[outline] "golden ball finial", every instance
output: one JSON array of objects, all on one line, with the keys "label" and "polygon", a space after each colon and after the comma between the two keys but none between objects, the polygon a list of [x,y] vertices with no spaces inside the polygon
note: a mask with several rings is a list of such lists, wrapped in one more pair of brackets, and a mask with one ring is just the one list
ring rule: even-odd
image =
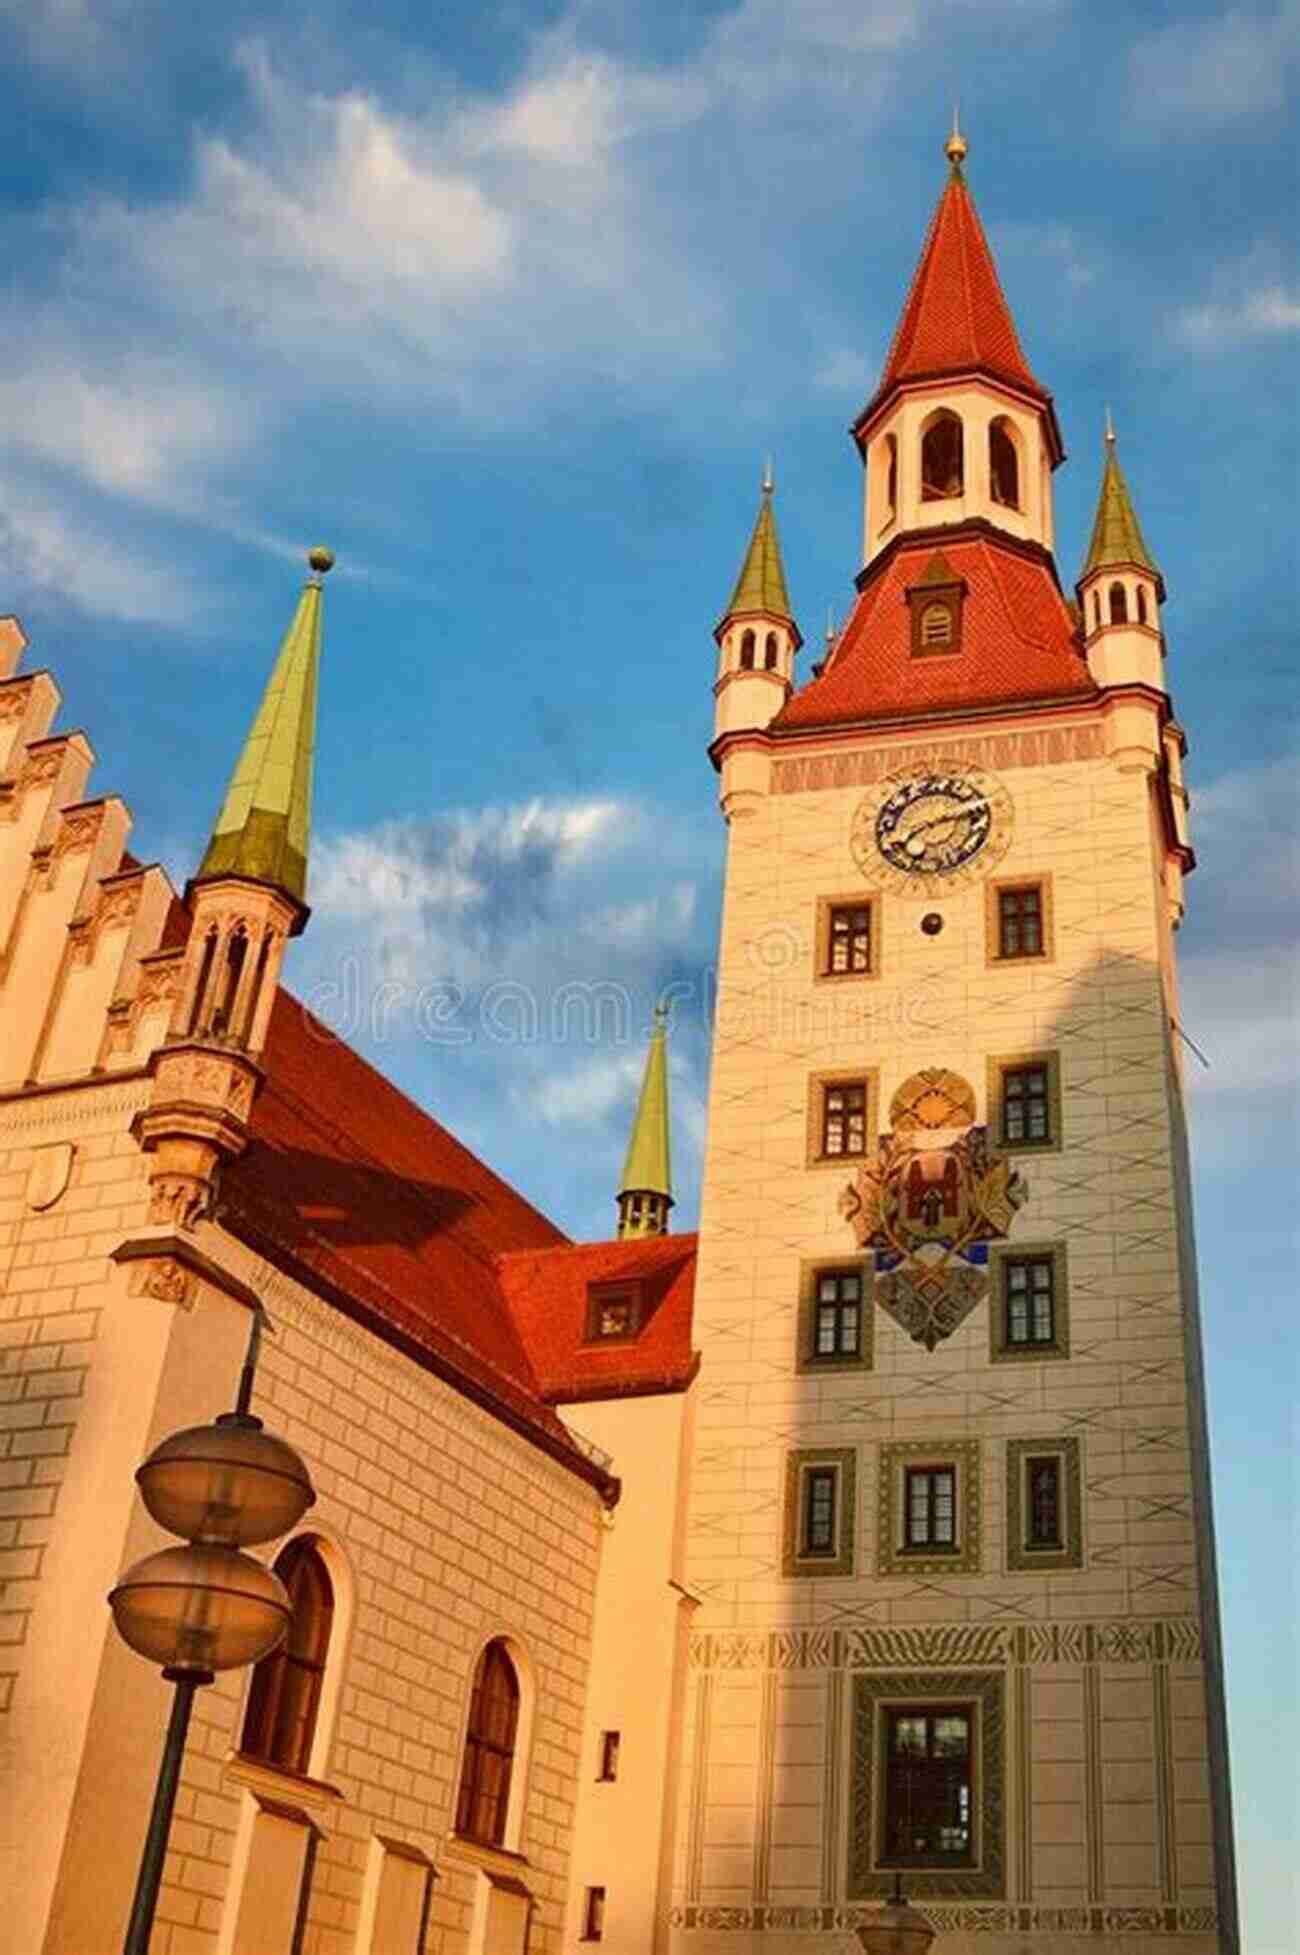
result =
[{"label": "golden ball finial", "polygon": [[959,128],[957,109],[954,105],[952,128],[945,146],[945,155],[955,169],[960,168],[968,152],[968,145]]},{"label": "golden ball finial", "polygon": [[332,550],[323,546],[316,546],[308,552],[308,561],[310,569],[319,576],[323,576],[331,570],[335,562],[335,556]]}]

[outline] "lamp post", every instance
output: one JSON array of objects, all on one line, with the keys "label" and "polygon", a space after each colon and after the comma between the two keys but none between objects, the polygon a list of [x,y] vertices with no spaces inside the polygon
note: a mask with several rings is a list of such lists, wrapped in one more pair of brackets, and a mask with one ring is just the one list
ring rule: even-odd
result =
[{"label": "lamp post", "polygon": [[926,1955],[935,1938],[935,1931],[921,1913],[906,1902],[903,1895],[901,1873],[895,1871],[894,1895],[878,1910],[873,1919],[857,1928],[856,1933],[865,1955]]},{"label": "lamp post", "polygon": [[247,1666],[273,1650],[286,1633],[292,1609],[277,1575],[242,1550],[289,1532],[316,1498],[305,1464],[287,1443],[267,1432],[249,1410],[264,1315],[259,1305],[254,1313],[235,1409],[206,1426],[182,1430],[163,1440],[136,1471],[144,1506],[159,1525],[188,1544],[151,1553],[126,1570],[108,1597],[118,1631],[133,1650],[159,1665],[175,1691],[123,1954],[147,1955],[194,1695],[220,1671]]}]

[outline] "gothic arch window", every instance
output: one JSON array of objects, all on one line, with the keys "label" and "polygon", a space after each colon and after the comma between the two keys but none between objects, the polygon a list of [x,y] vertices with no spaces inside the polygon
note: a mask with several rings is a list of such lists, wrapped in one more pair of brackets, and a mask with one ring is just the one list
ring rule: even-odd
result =
[{"label": "gothic arch window", "polygon": [[961,496],[964,484],[963,433],[961,420],[949,411],[941,411],[933,417],[921,438],[922,501],[929,501]]},{"label": "gothic arch window", "polygon": [[1139,583],[1136,588],[1137,622],[1145,625],[1148,621],[1148,613],[1145,587]]},{"label": "gothic arch window", "polygon": [[287,1636],[254,1670],[244,1717],[241,1745],[243,1752],[289,1773],[308,1774],[334,1617],[334,1590],[316,1539],[301,1535],[290,1542],[278,1557],[274,1568],[289,1594],[293,1611]]},{"label": "gothic arch window", "polygon": [[194,1033],[203,1029],[201,1021],[206,995],[209,985],[217,948],[217,933],[215,927],[209,931],[205,943],[193,1000],[188,1031]]},{"label": "gothic arch window", "polygon": [[776,670],[778,662],[778,641],[775,633],[770,632],[766,635],[765,644],[765,669],[771,671]]},{"label": "gothic arch window", "polygon": [[989,431],[989,465],[991,497],[994,503],[1015,509],[1020,509],[1019,456],[1017,445],[1008,421],[1002,416],[992,422]]},{"label": "gothic arch window", "polygon": [[236,927],[227,943],[224,969],[221,984],[220,999],[212,1014],[212,1032],[218,1036],[232,1035],[234,1009],[248,949],[248,939],[245,927],[242,923]]},{"label": "gothic arch window", "polygon": [[1127,623],[1127,594],[1123,584],[1117,581],[1111,584],[1108,595],[1109,611],[1109,621],[1112,625]]},{"label": "gothic arch window", "polygon": [[490,1846],[501,1846],[504,1842],[513,1768],[520,1721],[520,1689],[518,1676],[504,1641],[496,1638],[483,1650],[474,1677],[456,1810],[456,1833],[463,1838]]},{"label": "gothic arch window", "polygon": [[747,629],[742,636],[740,656],[740,670],[753,670],[755,665],[755,647],[756,643],[754,630]]}]

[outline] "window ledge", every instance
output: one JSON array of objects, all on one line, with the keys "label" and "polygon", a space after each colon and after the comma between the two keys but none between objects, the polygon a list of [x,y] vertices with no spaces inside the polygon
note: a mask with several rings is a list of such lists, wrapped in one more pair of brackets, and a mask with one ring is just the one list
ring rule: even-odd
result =
[{"label": "window ledge", "polygon": [[510,1849],[483,1844],[453,1832],[447,1835],[444,1850],[444,1859],[480,1867],[490,1873],[505,1876],[517,1876],[521,1870],[529,1870],[530,1864],[525,1856]]},{"label": "window ledge", "polygon": [[232,1752],[225,1758],[222,1776],[229,1782],[245,1786],[256,1795],[267,1797],[282,1804],[293,1804],[318,1812],[329,1812],[342,1803],[344,1795],[337,1786],[286,1769],[242,1752]]}]

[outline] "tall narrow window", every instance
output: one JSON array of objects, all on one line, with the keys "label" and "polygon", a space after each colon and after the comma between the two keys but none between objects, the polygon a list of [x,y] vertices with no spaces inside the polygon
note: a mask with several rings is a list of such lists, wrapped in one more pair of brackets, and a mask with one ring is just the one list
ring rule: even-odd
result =
[{"label": "tall narrow window", "polygon": [[888,1709],[885,1721],[885,1779],[884,1858],[893,1864],[941,1865],[970,1859],[973,1845],[972,1823],[971,1716],[966,1706],[931,1706]]},{"label": "tall narrow window", "polygon": [[209,933],[205,942],[191,1010],[188,1031],[194,1033],[203,1030],[202,1016],[217,948],[217,934],[214,928]]},{"label": "tall narrow window", "polygon": [[833,1466],[815,1466],[807,1469],[804,1478],[801,1553],[805,1555],[833,1555],[836,1550],[837,1473]]},{"label": "tall narrow window", "polygon": [[896,439],[892,434],[885,438],[885,506],[884,513],[886,522],[892,521],[897,512],[898,490],[898,445]]},{"label": "tall narrow window", "polygon": [[748,628],[742,635],[740,658],[740,669],[745,670],[752,670],[755,666],[755,656],[756,640],[754,631]]},{"label": "tall narrow window", "polygon": [[491,1846],[503,1844],[519,1713],[519,1687],[514,1667],[503,1643],[496,1639],[485,1648],[474,1678],[457,1806],[456,1831],[461,1837]]},{"label": "tall narrow window", "polygon": [[998,893],[998,956],[1005,959],[1042,956],[1044,948],[1042,888],[1038,883],[1014,888],[1003,888]]},{"label": "tall narrow window", "polygon": [[1002,1140],[1009,1143],[1046,1143],[1052,1140],[1048,1067],[1042,1063],[1019,1067],[1007,1067],[1002,1074]]},{"label": "tall narrow window", "polygon": [[1008,1346],[1022,1347],[1054,1344],[1055,1338],[1054,1258],[1048,1255],[1022,1258],[1007,1258],[1003,1263],[1005,1287],[1006,1341]]},{"label": "tall narrow window", "polygon": [[866,1151],[866,1082],[842,1082],[823,1085],[822,1157],[862,1156]]},{"label": "tall narrow window", "polygon": [[830,910],[826,938],[826,975],[843,975],[869,973],[871,969],[871,910],[869,904],[833,905]]},{"label": "tall narrow window", "polygon": [[1145,625],[1148,621],[1148,614],[1146,592],[1144,587],[1140,582],[1136,588],[1137,621]]},{"label": "tall narrow window", "polygon": [[766,670],[772,671],[777,669],[778,659],[778,641],[775,633],[768,632],[765,639],[764,665]]},{"label": "tall narrow window", "polygon": [[862,1278],[859,1270],[823,1270],[817,1274],[813,1322],[813,1357],[818,1360],[857,1357],[861,1350],[862,1324]]},{"label": "tall narrow window", "polygon": [[1127,623],[1127,594],[1123,584],[1117,581],[1109,587],[1109,620],[1111,625]]},{"label": "tall narrow window", "polygon": [[1026,1462],[1028,1531],[1027,1547],[1059,1549],[1062,1545],[1061,1506],[1061,1461],[1057,1456],[1030,1457]]},{"label": "tall narrow window", "polygon": [[961,421],[952,413],[941,413],[935,417],[922,438],[921,451],[922,499],[928,501],[959,496],[963,491],[963,434]]},{"label": "tall narrow window", "polygon": [[956,1547],[956,1474],[951,1466],[907,1468],[905,1479],[905,1538],[907,1547],[950,1548]]},{"label": "tall narrow window", "polygon": [[1005,421],[1000,418],[991,423],[989,434],[989,461],[991,498],[997,504],[1018,509],[1020,505],[1019,480],[1019,458],[1014,440]]},{"label": "tall narrow window", "polygon": [[593,1886],[586,1889],[583,1923],[582,1939],[586,1941],[599,1941],[603,1939],[606,1889],[602,1886]]},{"label": "tall narrow window", "polygon": [[614,1782],[618,1776],[620,1745],[620,1733],[614,1729],[601,1733],[598,1779],[602,1782]]},{"label": "tall narrow window", "polygon": [[220,999],[213,1013],[211,1029],[217,1037],[231,1034],[234,1009],[248,948],[247,933],[241,924],[236,930],[229,941]]},{"label": "tall narrow window", "polygon": [[275,1571],[287,1589],[293,1612],[286,1639],[254,1669],[242,1731],[241,1750],[287,1772],[305,1775],[309,1767],[333,1616],[333,1590],[319,1548],[309,1536],[291,1541],[275,1562]]}]

